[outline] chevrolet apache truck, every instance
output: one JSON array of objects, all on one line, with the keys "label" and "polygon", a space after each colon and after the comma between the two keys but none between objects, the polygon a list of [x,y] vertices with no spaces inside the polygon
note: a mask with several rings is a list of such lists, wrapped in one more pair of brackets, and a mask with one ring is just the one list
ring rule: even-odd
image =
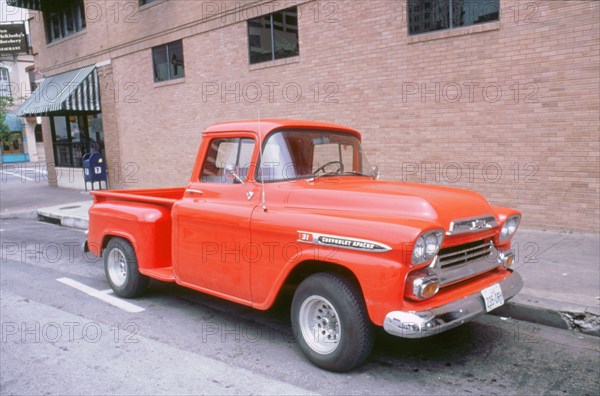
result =
[{"label": "chevrolet apache truck", "polygon": [[147,288],[150,278],[170,282],[261,310],[270,309],[284,288],[293,290],[291,321],[300,347],[312,364],[331,371],[349,371],[362,363],[372,350],[374,325],[382,327],[390,334],[408,338],[426,337],[458,326],[475,317],[495,309],[521,290],[522,278],[510,268],[515,258],[509,246],[521,219],[518,210],[490,205],[479,193],[449,187],[379,180],[376,168],[371,168],[361,148],[361,135],[354,129],[327,123],[273,119],[260,121],[241,121],[217,124],[205,130],[189,183],[184,188],[108,191],[95,191],[85,250],[103,257],[107,280],[116,295],[126,298],[138,297]]}]

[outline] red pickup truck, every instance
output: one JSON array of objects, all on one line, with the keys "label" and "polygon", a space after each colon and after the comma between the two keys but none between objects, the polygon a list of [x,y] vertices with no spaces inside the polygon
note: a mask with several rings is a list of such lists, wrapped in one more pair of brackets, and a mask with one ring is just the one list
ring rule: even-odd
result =
[{"label": "red pickup truck", "polygon": [[490,205],[480,194],[456,188],[378,180],[377,169],[370,166],[361,147],[361,135],[354,129],[327,123],[288,120],[232,121],[215,125],[205,130],[189,183],[183,188],[112,191],[95,191],[85,249],[103,257],[108,282],[118,297],[133,298],[144,292],[150,278],[171,282],[265,311],[273,305],[284,287],[294,289],[290,318],[301,349],[315,366],[334,371],[347,371],[363,363],[373,347],[373,326],[381,326],[389,333],[400,337],[417,338],[439,333],[498,307],[521,290],[522,278],[510,269],[514,256],[509,246],[521,219],[519,211]]}]

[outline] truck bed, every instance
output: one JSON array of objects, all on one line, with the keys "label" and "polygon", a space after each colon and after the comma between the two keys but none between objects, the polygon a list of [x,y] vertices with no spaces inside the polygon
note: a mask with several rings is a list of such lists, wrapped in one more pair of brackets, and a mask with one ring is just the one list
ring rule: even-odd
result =
[{"label": "truck bed", "polygon": [[172,268],[171,243],[172,232],[171,217],[171,210],[174,204],[183,197],[185,188],[175,188],[128,190],[114,190],[92,191],[94,198],[94,204],[90,209],[90,226],[88,232],[88,249],[97,255],[102,255],[102,249],[111,237],[120,237],[130,241],[133,245],[138,258],[139,271],[145,275],[164,281],[171,282],[175,280]]},{"label": "truck bed", "polygon": [[183,197],[185,189],[184,187],[180,187],[176,188],[152,189],[130,190],[115,190],[93,191],[89,193],[94,196],[94,203],[108,202],[113,201],[123,201],[158,204],[164,206],[171,207],[175,202]]}]

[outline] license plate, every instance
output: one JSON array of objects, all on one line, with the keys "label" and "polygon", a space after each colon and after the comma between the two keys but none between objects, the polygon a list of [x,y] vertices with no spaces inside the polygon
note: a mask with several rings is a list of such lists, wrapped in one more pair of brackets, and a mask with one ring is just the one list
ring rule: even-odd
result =
[{"label": "license plate", "polygon": [[482,290],[481,293],[484,299],[487,312],[493,311],[492,310],[501,306],[504,304],[504,299],[503,294],[501,288],[499,284],[496,284]]}]

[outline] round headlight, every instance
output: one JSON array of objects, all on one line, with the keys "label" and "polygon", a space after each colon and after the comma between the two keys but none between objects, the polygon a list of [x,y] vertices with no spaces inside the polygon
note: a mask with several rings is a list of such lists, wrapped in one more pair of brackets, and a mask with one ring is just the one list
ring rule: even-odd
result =
[{"label": "round headlight", "polygon": [[500,241],[505,242],[514,235],[518,226],[520,219],[520,215],[515,215],[508,218],[504,223],[501,230],[500,235]]},{"label": "round headlight", "polygon": [[508,227],[508,234],[511,235],[516,231],[517,225],[517,218],[513,218],[515,217],[508,219],[507,229]]},{"label": "round headlight", "polygon": [[425,254],[428,256],[432,256],[436,254],[438,249],[437,237],[433,234],[430,234],[426,236],[425,241]]},{"label": "round headlight", "polygon": [[419,237],[415,243],[412,254],[412,260],[413,264],[422,264],[431,260],[435,257],[439,250],[443,239],[443,230],[434,230],[432,231],[428,231],[419,236]]},{"label": "round headlight", "polygon": [[416,263],[415,264],[424,262],[425,252],[426,248],[426,244],[425,239],[421,235],[417,240],[414,246],[412,255],[413,263]]}]

